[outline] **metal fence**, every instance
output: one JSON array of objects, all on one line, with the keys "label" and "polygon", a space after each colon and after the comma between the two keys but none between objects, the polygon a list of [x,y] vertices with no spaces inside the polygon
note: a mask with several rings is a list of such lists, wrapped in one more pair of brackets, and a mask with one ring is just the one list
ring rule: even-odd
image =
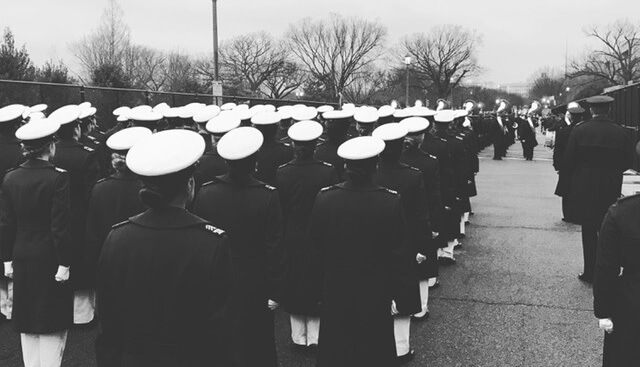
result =
[{"label": "metal fence", "polygon": [[116,122],[112,112],[115,108],[122,106],[132,107],[143,104],[152,105],[164,102],[172,106],[180,106],[195,102],[210,104],[217,100],[220,103],[232,102],[237,103],[246,103],[250,105],[261,104],[272,104],[277,107],[283,105],[297,104],[301,103],[310,106],[317,106],[328,104],[337,108],[337,104],[315,101],[276,99],[272,99],[238,96],[216,96],[209,94],[169,92],[160,92],[144,90],[96,87],[61,84],[20,81],[0,80],[0,106],[16,103],[30,106],[41,103],[47,104],[49,112],[68,104],[78,104],[85,101],[91,102],[98,110],[97,115],[98,124],[104,129],[112,127]]}]

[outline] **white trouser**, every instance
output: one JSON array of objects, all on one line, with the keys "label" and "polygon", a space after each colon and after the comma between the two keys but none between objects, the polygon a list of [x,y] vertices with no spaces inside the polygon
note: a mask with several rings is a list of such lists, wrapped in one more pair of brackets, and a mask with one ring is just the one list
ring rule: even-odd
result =
[{"label": "white trouser", "polygon": [[24,363],[26,367],[60,367],[67,339],[67,330],[49,334],[21,334],[21,343]]},{"label": "white trouser", "polygon": [[402,356],[408,354],[410,351],[410,316],[394,316],[394,333],[396,345],[397,356]]},{"label": "white trouser", "polygon": [[454,248],[458,242],[457,240],[447,241],[447,247],[438,249],[438,257],[450,258],[452,259],[454,258],[453,253],[454,255]]},{"label": "white trouser", "polygon": [[290,315],[291,328],[292,332],[292,339],[295,344],[304,346],[317,345],[318,341],[320,325],[320,317],[297,315]]},{"label": "white trouser", "polygon": [[74,292],[74,324],[78,325],[87,324],[91,322],[94,318],[95,310],[95,290],[80,290]]},{"label": "white trouser", "polygon": [[12,315],[13,295],[13,281],[2,280],[0,283],[0,311],[9,321]]},{"label": "white trouser", "polygon": [[464,223],[469,222],[469,218],[470,212],[465,212],[463,215],[463,221],[466,222]]},{"label": "white trouser", "polygon": [[428,286],[431,287],[435,285],[437,280],[437,278],[435,277],[431,277],[433,278],[429,278],[428,282]]},{"label": "white trouser", "polygon": [[[421,312],[418,313],[413,316],[420,317],[421,317],[425,315],[428,311],[429,288],[429,281],[431,280],[420,280],[419,284],[421,304]],[[434,278],[429,278],[432,279],[436,279]]]},{"label": "white trouser", "polygon": [[464,215],[461,215],[459,227],[460,227],[459,229],[461,234],[465,234],[465,222]]}]

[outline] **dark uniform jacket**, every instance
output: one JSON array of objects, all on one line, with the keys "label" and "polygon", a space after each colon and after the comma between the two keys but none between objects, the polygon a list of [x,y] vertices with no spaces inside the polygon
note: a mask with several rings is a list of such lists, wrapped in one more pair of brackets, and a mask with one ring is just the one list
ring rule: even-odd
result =
[{"label": "dark uniform jacket", "polygon": [[[24,161],[19,141],[15,137],[0,135],[0,183],[4,179],[4,175],[8,170],[16,167]],[[4,264],[0,262],[0,279],[6,279],[4,276]]]},{"label": "dark uniform jacket", "polygon": [[82,136],[79,141],[80,143],[93,149],[95,153],[96,159],[98,161],[99,171],[98,177],[102,178],[107,176],[112,173],[112,167],[110,163],[111,162],[110,151],[106,145],[106,134],[102,132],[93,130],[89,135]]},{"label": "dark uniform jacket", "polygon": [[119,366],[124,367],[145,366],[231,366],[229,337],[230,333],[229,312],[232,285],[229,261],[229,243],[224,232],[183,209],[172,207],[153,208],[114,227],[104,245],[98,268],[98,302],[101,330],[96,343],[97,366]]},{"label": "dark uniform jacket", "polygon": [[216,177],[227,173],[228,169],[224,160],[218,153],[216,147],[212,147],[210,151],[207,152],[200,158],[198,166],[194,173],[194,177],[197,191],[204,184],[212,180]]},{"label": "dark uniform jacket", "polygon": [[69,286],[54,280],[59,265],[70,266],[74,249],[69,240],[70,196],[69,174],[44,160],[34,159],[27,161],[5,175],[0,196],[0,256],[2,261],[13,261],[14,275],[14,287],[13,322],[16,331],[24,333],[50,333],[65,330],[71,325],[73,318],[73,296]]},{"label": "dark uniform jacket", "polygon": [[440,176],[439,169],[439,162],[436,157],[425,152],[419,148],[405,148],[402,153],[400,161],[405,164],[418,169],[422,172],[423,180],[425,187],[427,198],[427,202],[432,229],[437,232],[441,229],[443,219],[442,217],[444,210],[442,197]]},{"label": "dark uniform jacket", "polygon": [[210,221],[215,225],[225,229],[231,241],[232,270],[234,282],[234,332],[237,362],[238,366],[276,366],[277,360],[274,335],[273,314],[267,307],[268,299],[281,302],[285,271],[284,254],[282,242],[282,216],[278,192],[271,186],[254,179],[241,183],[232,182],[228,175],[223,175],[204,185],[200,190],[194,206],[194,213]]},{"label": "dark uniform jacket", "polygon": [[605,334],[604,359],[604,366],[636,366],[640,360],[640,286],[640,194],[621,199],[609,209],[601,228],[597,252],[595,275],[593,287],[595,316],[599,318],[612,318],[614,326],[613,334]]},{"label": "dark uniform jacket", "polygon": [[256,173],[255,178],[270,185],[275,185],[276,172],[279,166],[288,162],[294,157],[292,146],[274,141],[265,141],[259,151],[256,169]]},{"label": "dark uniform jacket", "polygon": [[558,171],[558,182],[556,187],[555,194],[562,197],[568,195],[569,193],[571,182],[571,172],[570,167],[564,166],[564,157],[570,136],[576,124],[567,125],[564,119],[556,128],[556,135],[553,156],[553,166],[556,171]]},{"label": "dark uniform jacket", "polygon": [[86,236],[87,250],[86,254],[90,269],[96,269],[103,244],[112,226],[144,211],[145,208],[140,199],[139,194],[142,184],[136,175],[128,171],[114,174],[97,182],[92,191],[88,206]]},{"label": "dark uniform jacket", "polygon": [[283,217],[284,243],[288,261],[288,267],[284,305],[287,311],[292,314],[318,316],[319,312],[318,304],[313,299],[310,286],[313,282],[312,278],[318,275],[318,264],[314,262],[307,238],[307,232],[309,220],[316,196],[322,188],[338,183],[337,173],[330,164],[316,159],[304,159],[296,158],[278,169],[276,186],[279,194]]},{"label": "dark uniform jacket", "polygon": [[620,196],[624,171],[631,167],[633,160],[633,145],[627,132],[621,127],[608,118],[597,117],[575,127],[571,135],[566,149],[564,165],[572,170],[570,197],[577,207],[576,213],[582,224],[599,227],[608,209]]},{"label": "dark uniform jacket", "polygon": [[320,261],[322,283],[317,286],[318,298],[322,305],[318,367],[373,366],[393,366],[396,358],[393,323],[390,311],[391,301],[395,300],[399,311],[408,314],[419,312],[421,302],[404,298],[416,284],[412,271],[410,250],[407,238],[407,227],[401,198],[396,192],[370,184],[356,187],[348,181],[322,190],[318,196],[310,220],[309,237]]},{"label": "dark uniform jacket", "polygon": [[337,151],[338,147],[342,144],[334,141],[328,140],[321,143],[317,147],[315,155],[317,159],[330,163],[335,169],[338,175],[339,181],[344,181],[344,160],[338,156]]},{"label": "dark uniform jacket", "polygon": [[56,166],[64,169],[70,173],[71,208],[69,228],[73,250],[72,267],[70,271],[70,280],[74,289],[85,289],[91,287],[91,281],[94,270],[89,268],[86,255],[86,218],[90,193],[99,175],[99,166],[97,157],[94,150],[75,141],[67,141],[61,140],[56,145],[56,152],[52,162]]},{"label": "dark uniform jacket", "polygon": [[[391,189],[399,193],[402,199],[409,231],[408,236],[411,246],[411,254],[414,259],[418,253],[427,256],[427,260],[418,265],[414,262],[421,278],[427,279],[437,274],[437,248],[434,243],[432,236],[426,192],[421,171],[416,168],[400,163],[393,163],[381,162],[374,177],[374,183],[379,186]],[[415,289],[419,293],[419,285],[417,281]]]},{"label": "dark uniform jacket", "polygon": [[516,118],[517,126],[517,132],[523,146],[524,147],[534,147],[538,145],[536,137],[535,126],[535,123],[533,128],[528,120],[520,117]]}]

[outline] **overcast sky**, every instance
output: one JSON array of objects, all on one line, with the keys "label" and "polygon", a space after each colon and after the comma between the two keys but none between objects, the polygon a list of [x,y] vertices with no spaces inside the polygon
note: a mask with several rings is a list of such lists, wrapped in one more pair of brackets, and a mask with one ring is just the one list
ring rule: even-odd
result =
[{"label": "overcast sky", "polygon": [[[477,80],[498,83],[524,82],[537,70],[545,66],[564,68],[565,47],[568,42],[569,57],[581,54],[590,42],[583,32],[584,25],[604,24],[626,17],[635,22],[640,21],[640,0],[543,0],[521,1],[493,0],[451,0],[447,1],[407,0],[382,1],[378,0],[218,0],[220,40],[244,33],[264,30],[276,35],[284,33],[290,24],[306,17],[321,18],[333,13],[379,21],[388,27],[388,45],[394,45],[405,35],[426,31],[433,26],[443,24],[459,24],[477,31],[483,35],[483,43],[480,48],[479,61],[485,70]],[[61,58],[71,65],[75,65],[67,45],[92,31],[108,0],[2,0],[0,7],[0,27],[11,27],[18,44],[25,44],[35,62],[39,64],[50,58]],[[212,49],[211,20],[211,0],[120,0],[134,42],[168,51],[176,49],[195,54],[210,53]]]}]

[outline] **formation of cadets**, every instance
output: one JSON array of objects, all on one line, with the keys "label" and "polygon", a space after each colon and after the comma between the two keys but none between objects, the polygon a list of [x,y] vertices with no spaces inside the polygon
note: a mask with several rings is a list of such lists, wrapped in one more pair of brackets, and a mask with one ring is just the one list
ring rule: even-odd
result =
[{"label": "formation of cadets", "polygon": [[[477,152],[497,140],[496,126],[506,127],[499,110],[497,123],[484,124],[475,101],[466,101],[464,109],[452,110],[448,101],[438,101],[437,112],[419,104],[407,108],[343,105],[339,111],[330,106],[208,105],[120,107],[112,112],[118,123],[105,133],[96,124],[96,108],[87,103],[64,106],[46,115],[47,105],[12,105],[0,108],[0,172],[5,172],[0,193],[0,257],[3,267],[0,300],[2,311],[20,335],[25,366],[60,366],[69,327],[100,323],[95,355],[99,366],[277,366],[273,310],[281,306],[290,314],[292,345],[304,352],[317,352],[318,366],[394,366],[411,360],[410,322],[429,318],[429,289],[439,286],[438,267],[455,264],[454,252],[472,213],[470,198],[476,195],[475,177],[479,169]],[[503,127],[498,147],[507,145]]]}]

